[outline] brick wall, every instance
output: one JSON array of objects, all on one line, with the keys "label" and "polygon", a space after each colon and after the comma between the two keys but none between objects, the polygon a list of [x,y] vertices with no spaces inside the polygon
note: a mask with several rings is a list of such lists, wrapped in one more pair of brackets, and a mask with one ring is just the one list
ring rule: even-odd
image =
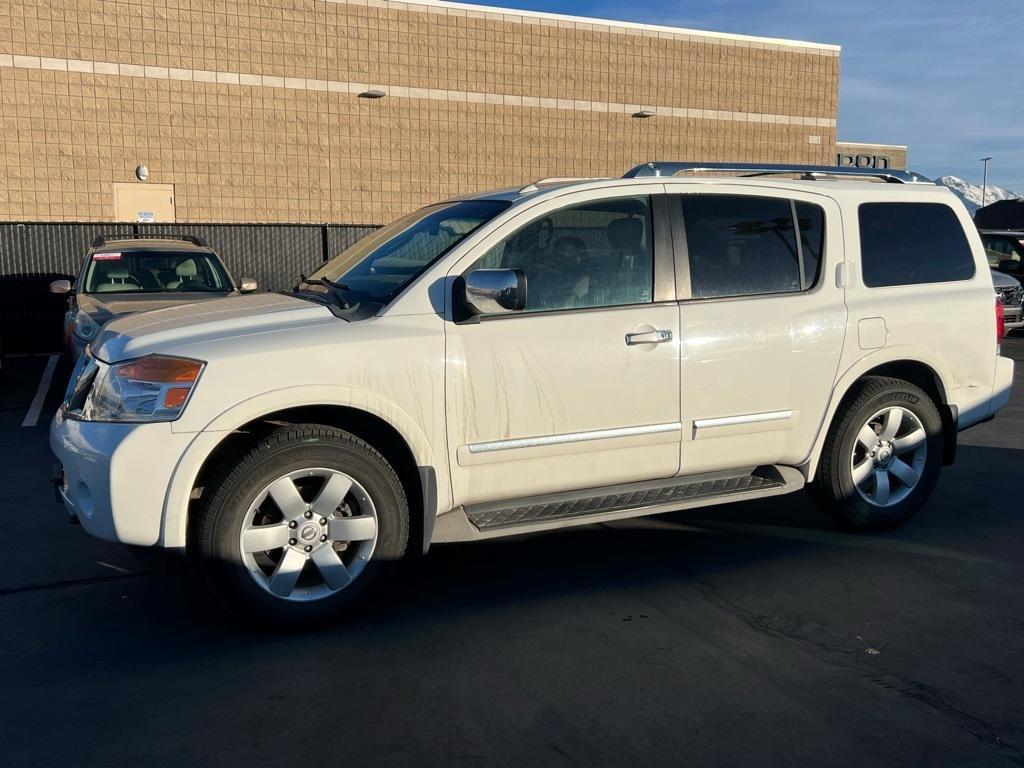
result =
[{"label": "brick wall", "polygon": [[[134,181],[135,166],[147,164],[151,182],[174,184],[178,221],[382,222],[429,201],[475,190],[517,184],[545,176],[617,174],[646,159],[678,159],[834,163],[839,58],[837,48],[745,38],[435,4],[362,1],[278,0],[5,0],[0,9],[0,220],[101,220],[113,217],[113,183]],[[376,100],[358,97],[371,86],[389,94]],[[640,109],[653,110],[653,119],[632,117]]]}]

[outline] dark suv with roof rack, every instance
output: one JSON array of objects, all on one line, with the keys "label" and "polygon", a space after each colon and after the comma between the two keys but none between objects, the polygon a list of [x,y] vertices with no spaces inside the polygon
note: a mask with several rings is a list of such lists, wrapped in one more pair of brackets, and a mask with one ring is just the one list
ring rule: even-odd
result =
[{"label": "dark suv with roof rack", "polygon": [[197,236],[149,236],[141,238],[99,236],[93,243],[74,282],[64,279],[51,282],[51,293],[69,295],[69,305],[64,321],[65,345],[73,360],[77,360],[105,323],[116,317],[253,291],[258,287],[254,279],[244,278],[236,284],[213,249]]}]

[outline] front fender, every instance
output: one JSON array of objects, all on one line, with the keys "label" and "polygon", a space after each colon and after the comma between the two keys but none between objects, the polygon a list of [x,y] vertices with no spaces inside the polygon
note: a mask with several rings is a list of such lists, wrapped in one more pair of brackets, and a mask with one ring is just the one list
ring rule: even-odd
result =
[{"label": "front fender", "polygon": [[186,544],[189,500],[201,468],[216,447],[232,432],[251,422],[267,415],[287,409],[312,406],[338,406],[360,410],[380,418],[392,426],[406,441],[418,466],[434,468],[438,480],[448,477],[447,468],[437,466],[430,441],[417,422],[403,409],[376,393],[349,386],[308,385],[275,390],[258,395],[234,405],[220,414],[197,432],[175,466],[165,497],[162,518],[160,545],[167,548],[184,548]]}]

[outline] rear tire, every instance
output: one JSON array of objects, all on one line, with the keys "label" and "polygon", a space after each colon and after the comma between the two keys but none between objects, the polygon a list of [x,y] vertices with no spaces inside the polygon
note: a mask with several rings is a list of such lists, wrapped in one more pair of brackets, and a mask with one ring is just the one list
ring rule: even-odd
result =
[{"label": "rear tire", "polygon": [[838,410],[826,438],[816,476],[810,488],[811,495],[820,507],[843,527],[855,530],[883,529],[900,525],[919,511],[934,490],[941,467],[943,447],[943,425],[936,405],[924,391],[907,381],[886,377],[868,376],[857,383]]},{"label": "rear tire", "polygon": [[387,574],[407,557],[410,515],[404,488],[388,461],[370,445],[344,430],[321,425],[305,424],[280,427],[232,462],[207,488],[193,529],[192,562],[215,601],[235,615],[272,629],[297,629],[335,619],[366,598]]}]

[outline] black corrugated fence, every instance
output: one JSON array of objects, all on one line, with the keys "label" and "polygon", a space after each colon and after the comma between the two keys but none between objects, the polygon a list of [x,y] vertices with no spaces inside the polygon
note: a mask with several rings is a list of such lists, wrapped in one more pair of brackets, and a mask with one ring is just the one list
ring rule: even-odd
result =
[{"label": "black corrugated fence", "polygon": [[66,308],[66,298],[49,294],[49,283],[55,279],[76,277],[85,253],[98,235],[186,234],[200,237],[216,250],[235,279],[247,277],[256,279],[261,290],[286,290],[292,288],[300,272],[310,273],[319,265],[374,229],[373,225],[312,224],[164,224],[35,222],[29,223],[0,222],[0,342],[4,353],[56,352],[61,346],[61,318]]}]

